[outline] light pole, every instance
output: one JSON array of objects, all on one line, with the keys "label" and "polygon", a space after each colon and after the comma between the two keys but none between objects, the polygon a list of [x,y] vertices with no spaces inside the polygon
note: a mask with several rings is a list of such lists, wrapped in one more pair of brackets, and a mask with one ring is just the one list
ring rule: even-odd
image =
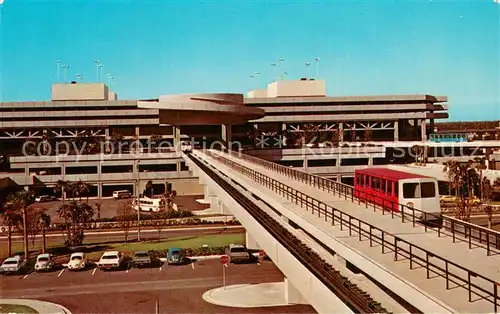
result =
[{"label": "light pole", "polygon": [[108,87],[111,88],[111,82],[114,78],[109,72],[108,74]]},{"label": "light pole", "polygon": [[139,190],[140,186],[139,165],[139,159],[136,159],[135,162],[136,178],[135,182],[136,180],[136,202],[137,210],[138,228],[138,232],[137,236],[138,238],[138,242],[142,241],[141,240],[140,231],[140,213],[141,209],[140,204]]},{"label": "light pole", "polygon": [[82,82],[84,78],[83,77],[81,74],[76,74],[76,78],[81,80]]},{"label": "light pole", "polygon": [[[283,73],[283,66],[285,59],[283,58],[281,58],[279,59],[281,72]],[[281,80],[283,80],[283,75],[281,75]]]},{"label": "light pole", "polygon": [[309,75],[309,69],[311,65],[311,62],[305,62],[305,64],[307,71],[307,75]]},{"label": "light pole", "polygon": [[271,62],[271,66],[273,70],[273,81],[276,80],[277,80],[276,72],[276,68],[277,64],[273,62],[272,64]]},{"label": "light pole", "polygon": [[100,61],[98,60],[94,60],[94,62],[96,65],[96,77],[98,83],[99,81],[99,67]]},{"label": "light pole", "polygon": [[320,78],[319,77],[319,64],[320,58],[318,57],[315,58],[316,68],[316,79]]},{"label": "light pole", "polygon": [[67,69],[71,68],[70,67],[69,65],[62,65],[64,76],[64,82],[66,82],[67,76]]},{"label": "light pole", "polygon": [[103,64],[99,64],[98,67],[100,70],[100,77],[102,80],[103,73],[103,69],[104,65]]},{"label": "light pole", "polygon": [[60,71],[61,61],[59,60],[56,61],[57,65],[57,81],[59,84],[60,80]]}]

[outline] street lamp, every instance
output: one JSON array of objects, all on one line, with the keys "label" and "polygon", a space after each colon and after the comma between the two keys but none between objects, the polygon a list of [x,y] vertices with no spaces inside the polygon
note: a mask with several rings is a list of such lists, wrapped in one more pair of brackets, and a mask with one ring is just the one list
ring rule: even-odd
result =
[{"label": "street lamp", "polygon": [[64,82],[66,82],[67,76],[67,70],[71,67],[68,65],[62,65],[64,76]]},{"label": "street lamp", "polygon": [[102,80],[103,73],[103,69],[104,65],[103,64],[99,64],[98,67],[99,70],[100,68],[100,77]]},{"label": "street lamp", "polygon": [[59,60],[56,61],[57,65],[57,81],[59,84],[60,80],[60,71],[61,61]]},{"label": "street lamp", "polygon": [[273,80],[276,79],[277,79],[276,72],[276,68],[277,64],[273,62],[273,63],[270,64],[273,70]]},{"label": "street lamp", "polygon": [[94,60],[94,62],[96,65],[96,77],[98,83],[99,81],[99,67],[100,61],[98,60]]},{"label": "street lamp", "polygon": [[[281,71],[283,72],[283,64],[285,60],[284,58],[281,58],[279,59]],[[280,80],[283,80],[283,76],[281,76],[282,79]]]},{"label": "street lamp", "polygon": [[320,78],[319,77],[319,64],[320,58],[318,57],[315,58],[316,66],[316,79]]},{"label": "street lamp", "polygon": [[311,65],[311,62],[305,62],[305,65],[307,70],[307,74],[309,74],[309,69]]},{"label": "street lamp", "polygon": [[139,159],[136,159],[135,162],[136,178],[135,182],[136,180],[136,203],[137,209],[138,229],[138,233],[137,238],[138,236],[138,242],[142,241],[141,240],[140,232],[140,213],[141,209],[140,204],[139,190],[140,186],[139,165]]}]

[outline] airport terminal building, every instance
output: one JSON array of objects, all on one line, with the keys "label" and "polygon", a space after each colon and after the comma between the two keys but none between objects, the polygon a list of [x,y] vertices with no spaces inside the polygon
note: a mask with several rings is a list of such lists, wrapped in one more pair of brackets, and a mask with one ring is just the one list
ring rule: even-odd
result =
[{"label": "airport terminal building", "polygon": [[[147,181],[151,181],[161,189],[167,179],[180,194],[196,194],[201,191],[192,191],[193,182],[197,182],[183,161],[180,150],[183,145],[234,145],[250,153],[293,167],[301,167],[310,172],[331,176],[352,174],[356,167],[387,163],[386,147],[373,145],[357,148],[354,152],[349,146],[355,142],[364,142],[368,133],[371,141],[424,141],[434,129],[435,120],[448,118],[445,96],[419,95],[399,95],[332,97],[326,95],[325,81],[304,79],[296,81],[278,81],[269,84],[266,89],[249,91],[246,96],[239,94],[206,94],[168,95],[142,100],[121,100],[103,83],[87,83],[53,84],[51,101],[17,102],[0,102],[0,149],[1,161],[0,177],[10,177],[19,185],[53,186],[58,180],[83,180],[94,185],[92,193],[98,196],[108,196],[116,189],[142,190]],[[333,139],[339,143],[326,154],[304,157],[302,146],[311,142],[310,137],[315,141],[314,148]]]}]

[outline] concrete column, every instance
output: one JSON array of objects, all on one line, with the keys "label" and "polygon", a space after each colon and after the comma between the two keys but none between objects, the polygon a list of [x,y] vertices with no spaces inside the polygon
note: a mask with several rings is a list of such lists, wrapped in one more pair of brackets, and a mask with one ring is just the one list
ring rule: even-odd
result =
[{"label": "concrete column", "polygon": [[181,162],[179,161],[177,162],[176,163],[176,169],[178,175],[181,171]]},{"label": "concrete column", "polygon": [[232,133],[232,126],[230,125],[222,125],[222,132],[221,136],[222,138],[223,144],[226,148],[230,150],[231,149]]},{"label": "concrete column", "polygon": [[394,141],[399,141],[399,121],[395,121],[394,124]]},{"label": "concrete column", "polygon": [[181,148],[180,133],[180,126],[173,126],[173,137],[174,135],[173,141],[174,147],[177,152],[179,152]]},{"label": "concrete column", "polygon": [[286,147],[287,145],[287,143],[286,143],[284,134],[286,130],[287,126],[285,123],[282,123],[281,128],[282,132],[281,135],[280,139],[281,137],[281,146],[279,147]]},{"label": "concrete column", "polygon": [[258,244],[251,236],[247,230],[245,241],[247,249],[254,250],[259,250],[260,248]]},{"label": "concrete column", "polygon": [[424,119],[422,119],[421,122],[421,140],[423,141],[427,141],[426,124],[426,120]]},{"label": "concrete column", "polygon": [[292,284],[285,276],[284,282],[284,286],[285,298],[287,304],[308,304],[305,299],[301,294]]},{"label": "concrete column", "polygon": [[307,155],[302,156],[304,157],[303,160],[303,171],[306,172],[307,172],[308,168],[308,160]]},{"label": "concrete column", "polygon": [[369,157],[368,160],[368,164],[369,166],[373,166],[373,157]]},{"label": "concrete column", "polygon": [[340,183],[342,182],[341,178],[342,180],[342,175],[339,174],[335,177],[337,177],[337,182]]},{"label": "concrete column", "polygon": [[103,184],[101,183],[100,182],[97,186],[97,195],[99,198],[103,198],[102,197]]},{"label": "concrete column", "polygon": [[109,153],[111,148],[110,147],[110,138],[111,140],[110,135],[109,128],[105,128],[105,152],[108,153]]},{"label": "concrete column", "polygon": [[[26,163],[24,168],[25,172],[25,176],[29,176],[30,172],[29,174],[29,165],[27,164]],[[62,171],[64,170],[61,170],[62,175],[63,174]],[[64,169],[64,167],[61,168]]]},{"label": "concrete column", "polygon": [[341,144],[344,140],[344,134],[343,129],[344,131],[344,126],[342,122],[340,123],[339,124],[339,141]]},{"label": "concrete column", "polygon": [[[255,124],[253,126],[255,134],[254,142],[254,146],[257,147],[257,143],[258,131],[258,126],[259,125]],[[260,148],[263,148],[263,143],[261,140],[261,144]]]}]

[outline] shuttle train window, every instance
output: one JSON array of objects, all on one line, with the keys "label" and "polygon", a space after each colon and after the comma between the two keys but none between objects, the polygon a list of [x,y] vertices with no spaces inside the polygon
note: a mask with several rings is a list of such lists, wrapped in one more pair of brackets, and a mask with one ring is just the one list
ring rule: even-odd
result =
[{"label": "shuttle train window", "polygon": [[387,181],[387,193],[388,195],[392,195],[393,191],[393,182],[391,181]]},{"label": "shuttle train window", "polygon": [[376,177],[372,178],[372,188],[378,190],[380,189],[380,179],[378,178],[374,178]]},{"label": "shuttle train window", "polygon": [[435,186],[434,182],[425,182],[421,183],[421,197],[424,198],[434,198],[436,195]]},{"label": "shuttle train window", "polygon": [[420,198],[420,192],[419,183],[404,183],[403,186],[403,196],[405,199]]}]

